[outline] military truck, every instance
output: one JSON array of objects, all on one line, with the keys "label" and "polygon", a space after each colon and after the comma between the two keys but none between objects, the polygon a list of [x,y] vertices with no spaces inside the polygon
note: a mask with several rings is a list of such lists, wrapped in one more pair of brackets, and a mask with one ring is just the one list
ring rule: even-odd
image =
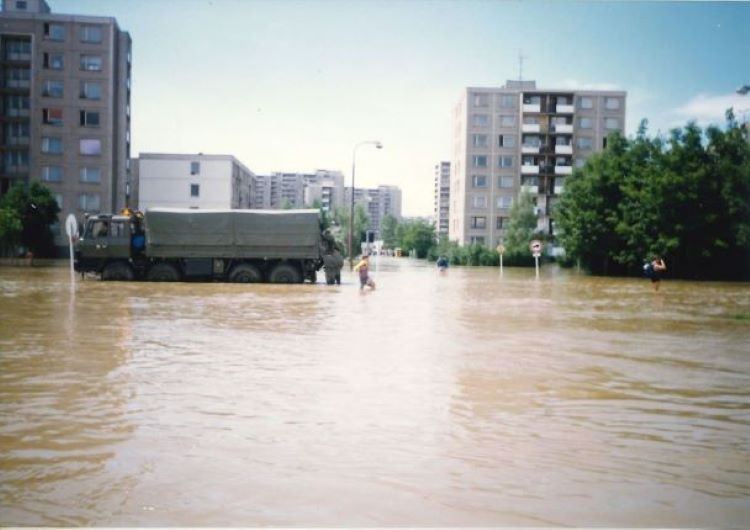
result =
[{"label": "military truck", "polygon": [[83,224],[83,232],[75,247],[74,266],[77,271],[98,273],[102,280],[147,280],[151,281],[214,280],[244,283],[262,282],[281,283],[300,283],[306,280],[316,282],[316,273],[324,263],[322,257],[328,242],[321,232],[318,210],[206,210],[163,208],[152,208],[143,213],[125,210],[120,214],[99,214],[88,217]]}]

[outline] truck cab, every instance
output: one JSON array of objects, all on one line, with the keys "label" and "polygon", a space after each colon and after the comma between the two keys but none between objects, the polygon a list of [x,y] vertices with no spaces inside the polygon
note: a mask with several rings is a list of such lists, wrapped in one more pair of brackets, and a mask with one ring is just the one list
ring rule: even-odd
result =
[{"label": "truck cab", "polygon": [[138,227],[132,216],[120,215],[99,214],[87,218],[83,226],[82,236],[77,242],[75,247],[74,264],[76,270],[80,272],[92,272],[101,273],[104,279],[132,279],[131,257],[138,251],[134,247],[134,235],[138,233]]}]

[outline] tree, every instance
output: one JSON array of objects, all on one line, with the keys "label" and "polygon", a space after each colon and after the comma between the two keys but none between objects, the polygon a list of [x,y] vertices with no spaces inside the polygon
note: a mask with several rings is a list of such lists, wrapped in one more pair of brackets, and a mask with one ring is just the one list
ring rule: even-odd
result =
[{"label": "tree", "polygon": [[[17,184],[10,189],[0,200],[0,210],[4,211],[0,220],[3,242],[6,247],[20,244],[29,249],[35,256],[42,257],[53,256],[55,252],[54,239],[50,227],[56,222],[60,209],[50,190],[38,182],[33,182],[27,191],[24,186]],[[17,231],[19,221],[21,226],[20,235]]]},{"label": "tree", "polygon": [[12,254],[14,250],[20,242],[21,234],[23,227],[21,219],[17,213],[10,208],[4,207],[0,207],[0,252],[4,255]]},{"label": "tree", "polygon": [[531,265],[533,261],[528,247],[531,240],[543,237],[537,230],[537,216],[534,211],[535,207],[532,195],[527,192],[522,192],[513,203],[510,210],[508,224],[503,242],[506,249],[504,258],[508,264],[525,265]]},{"label": "tree", "polygon": [[385,214],[381,222],[381,234],[385,248],[395,248],[399,246],[399,240],[397,231],[399,223],[395,217],[389,214]]},{"label": "tree", "polygon": [[[369,226],[369,218],[365,210],[361,205],[357,204],[354,209],[353,235],[352,242],[354,256],[359,255],[361,243],[365,241],[366,236],[366,232]],[[345,250],[345,253],[348,257],[349,225],[349,209],[345,208],[335,209],[333,217],[335,223],[338,227],[338,239]]]},{"label": "tree", "polygon": [[398,225],[397,234],[399,238],[400,247],[406,251],[415,250],[418,258],[426,258],[430,249],[436,242],[436,238],[434,225],[422,220],[403,222]]},{"label": "tree", "polygon": [[567,253],[595,273],[640,274],[642,264],[657,255],[665,255],[669,274],[676,277],[725,279],[750,278],[750,147],[730,109],[725,129],[710,127],[704,131],[692,122],[671,132],[668,140],[647,138],[645,120],[634,139],[627,140],[619,136],[610,137],[606,151],[594,156],[568,180],[557,214],[561,242]]}]

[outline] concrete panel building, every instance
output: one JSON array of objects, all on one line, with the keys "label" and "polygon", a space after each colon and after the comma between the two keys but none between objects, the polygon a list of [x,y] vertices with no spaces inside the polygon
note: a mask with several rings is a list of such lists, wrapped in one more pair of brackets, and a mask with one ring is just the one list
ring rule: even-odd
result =
[{"label": "concrete panel building", "polygon": [[450,184],[450,162],[443,161],[435,165],[434,172],[435,176],[434,193],[434,220],[436,232],[439,237],[443,236],[447,237],[449,232]]},{"label": "concrete panel building", "polygon": [[[402,218],[402,195],[399,187],[382,185],[375,188],[356,188],[354,195],[355,205],[361,205],[365,210],[369,218],[369,223],[368,230],[374,231],[378,239],[381,235],[381,230],[382,220],[385,215],[390,215],[399,220]],[[345,192],[345,205],[351,205],[351,187],[346,187]]]},{"label": "concrete panel building", "polygon": [[314,201],[319,200],[323,209],[329,212],[343,204],[343,175],[340,171],[326,170],[317,170],[313,173],[293,173],[275,172],[269,175],[255,175],[255,184],[251,203],[253,208],[262,209],[291,208],[300,208],[312,205]]},{"label": "concrete panel building", "polygon": [[605,147],[608,133],[625,130],[626,91],[538,89],[534,81],[508,81],[502,88],[466,88],[454,110],[454,149],[451,170],[449,238],[462,244],[479,243],[494,247],[503,240],[511,206],[521,190],[532,193],[535,202],[539,229],[553,237],[555,233],[553,207],[556,199],[564,190],[565,178],[572,173],[574,167],[583,165],[587,157]]},{"label": "concrete panel building", "polygon": [[143,211],[151,207],[172,207],[202,209],[239,209],[250,208],[254,175],[246,166],[230,155],[141,153],[137,160],[138,190],[139,197],[138,208]]},{"label": "concrete panel building", "polygon": [[[58,14],[52,13],[44,0],[3,0],[3,11],[0,15],[0,90],[2,94],[0,113],[0,195],[6,193],[11,185],[42,181],[53,191],[61,207],[60,221],[71,212],[80,218],[84,213],[116,211],[130,203],[130,129],[131,39],[127,32],[120,30],[114,18]],[[64,245],[62,222],[55,226],[57,245]]]}]

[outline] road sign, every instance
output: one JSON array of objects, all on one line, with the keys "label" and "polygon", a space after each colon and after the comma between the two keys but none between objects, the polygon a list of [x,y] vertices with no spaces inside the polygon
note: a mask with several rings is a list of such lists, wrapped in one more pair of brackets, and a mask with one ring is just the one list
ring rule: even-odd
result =
[{"label": "road sign", "polygon": [[529,248],[532,253],[536,255],[541,253],[541,252],[543,248],[543,244],[541,241],[537,240],[532,240],[529,245]]},{"label": "road sign", "polygon": [[73,237],[78,235],[78,227],[76,218],[73,214],[69,214],[66,219],[65,226],[66,233],[69,237]]},{"label": "road sign", "polygon": [[501,255],[505,252],[505,248],[504,245],[500,244],[496,247],[496,251]]}]

